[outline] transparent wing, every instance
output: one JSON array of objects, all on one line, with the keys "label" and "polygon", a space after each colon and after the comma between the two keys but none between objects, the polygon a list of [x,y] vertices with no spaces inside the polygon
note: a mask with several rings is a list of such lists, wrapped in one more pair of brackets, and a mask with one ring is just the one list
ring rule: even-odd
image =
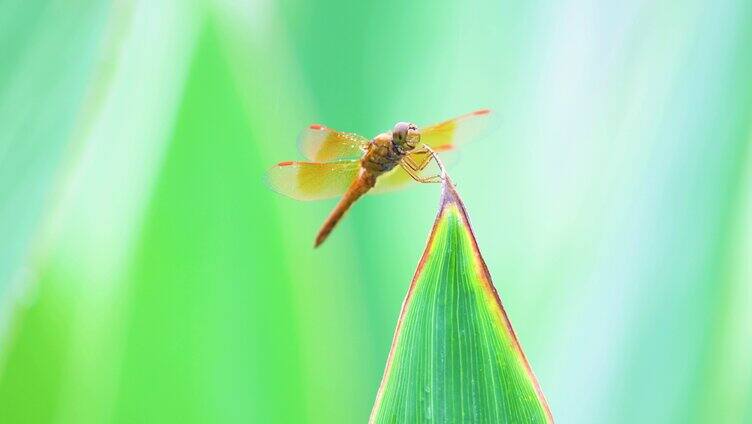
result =
[{"label": "transparent wing", "polygon": [[303,130],[298,137],[298,145],[301,152],[307,159],[318,162],[327,162],[345,159],[358,159],[363,155],[365,147],[369,142],[368,138],[352,133],[339,132],[321,125],[315,124]]},{"label": "transparent wing", "polygon": [[401,166],[397,166],[392,170],[378,177],[376,184],[371,191],[373,193],[385,193],[404,188],[416,182]]},{"label": "transparent wing", "polygon": [[268,170],[266,176],[266,182],[271,189],[279,193],[298,200],[316,200],[334,197],[344,194],[352,182],[357,178],[360,168],[360,160],[351,160],[325,163],[309,162],[282,162]]},{"label": "transparent wing", "polygon": [[481,137],[491,129],[494,115],[489,109],[482,109],[433,125],[427,127],[421,128],[421,142],[427,145],[437,152],[447,151],[453,149],[457,146]]}]

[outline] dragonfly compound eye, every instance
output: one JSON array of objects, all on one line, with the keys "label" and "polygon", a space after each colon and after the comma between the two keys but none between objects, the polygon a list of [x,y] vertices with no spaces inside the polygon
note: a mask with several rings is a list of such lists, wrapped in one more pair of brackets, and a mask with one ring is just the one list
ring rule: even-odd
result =
[{"label": "dragonfly compound eye", "polygon": [[399,122],[394,126],[393,133],[393,137],[394,141],[401,143],[405,141],[409,128],[410,124],[403,122]]}]

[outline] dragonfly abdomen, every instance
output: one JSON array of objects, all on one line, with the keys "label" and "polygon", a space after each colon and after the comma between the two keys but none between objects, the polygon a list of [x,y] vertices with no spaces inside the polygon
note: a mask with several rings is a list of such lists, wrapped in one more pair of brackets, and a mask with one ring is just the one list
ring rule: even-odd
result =
[{"label": "dragonfly abdomen", "polygon": [[353,182],[329,216],[321,228],[315,240],[315,247],[318,247],[328,236],[333,229],[356,200],[373,188],[376,182],[376,175],[368,170],[361,170],[359,177]]}]

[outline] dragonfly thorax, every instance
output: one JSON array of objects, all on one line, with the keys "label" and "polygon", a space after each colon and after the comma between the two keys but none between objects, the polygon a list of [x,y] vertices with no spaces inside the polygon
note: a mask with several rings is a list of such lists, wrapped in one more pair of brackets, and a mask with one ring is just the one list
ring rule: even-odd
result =
[{"label": "dragonfly thorax", "polygon": [[377,175],[387,172],[395,168],[406,154],[415,148],[414,142],[415,138],[412,134],[401,137],[395,137],[395,133],[382,133],[373,139],[370,143],[367,151],[362,161],[362,166],[367,170]]}]

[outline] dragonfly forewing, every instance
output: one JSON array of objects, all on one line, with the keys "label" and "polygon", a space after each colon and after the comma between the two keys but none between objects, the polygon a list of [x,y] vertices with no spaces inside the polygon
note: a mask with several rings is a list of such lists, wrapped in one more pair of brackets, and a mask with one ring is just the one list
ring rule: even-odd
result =
[{"label": "dragonfly forewing", "polygon": [[363,154],[366,147],[369,142],[367,138],[354,133],[340,132],[326,127],[322,125],[315,124],[308,127],[301,132],[298,138],[298,146],[300,151],[307,159],[317,162],[328,162],[340,160],[359,159]]},{"label": "dragonfly forewing", "polygon": [[282,162],[268,170],[266,180],[269,187],[279,193],[298,200],[317,200],[338,197],[345,193],[354,180],[358,177],[360,166],[360,160],[341,161],[324,163],[312,162]]}]

